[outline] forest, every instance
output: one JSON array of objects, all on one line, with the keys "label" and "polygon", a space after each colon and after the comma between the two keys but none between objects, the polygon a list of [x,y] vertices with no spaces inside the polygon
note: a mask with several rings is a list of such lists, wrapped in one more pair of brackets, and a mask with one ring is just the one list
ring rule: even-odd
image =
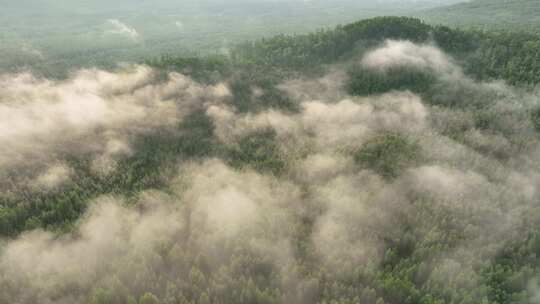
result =
[{"label": "forest", "polygon": [[471,1],[465,1],[452,5],[427,9],[414,15],[430,22],[441,23],[447,25],[490,30],[522,30],[538,32],[538,25],[540,21],[540,2],[536,0],[473,0]]},{"label": "forest", "polygon": [[101,0],[0,0],[0,70],[16,71],[30,68],[35,72],[48,77],[65,77],[68,72],[83,68],[97,67],[111,69],[117,67],[119,63],[145,60],[158,54],[172,54],[176,56],[209,55],[214,54],[227,55],[231,47],[248,39],[258,39],[282,33],[299,34],[380,15],[413,15],[444,4],[456,3],[460,0],[249,0],[117,0],[113,2]]},{"label": "forest", "polygon": [[114,68],[120,62],[134,62],[163,53],[179,55],[204,54],[227,54],[230,47],[241,41],[273,35],[279,33],[304,33],[320,28],[333,26],[368,17],[401,14],[417,9],[434,7],[436,3],[453,3],[457,0],[421,0],[413,3],[401,0],[382,0],[375,3],[371,0],[192,0],[117,0],[113,2],[101,0],[0,0],[0,50],[0,69],[16,70],[29,66],[49,77],[57,76],[62,71],[86,67]]},{"label": "forest", "polygon": [[493,31],[432,25],[410,17],[376,17],[309,33],[274,36],[237,43],[225,54],[152,56],[135,63],[107,69],[91,67],[70,71],[50,71],[44,74],[21,71],[0,74],[0,304],[21,304],[231,304],[309,303],[332,304],[473,304],[540,303],[540,55],[540,35],[530,31]]}]

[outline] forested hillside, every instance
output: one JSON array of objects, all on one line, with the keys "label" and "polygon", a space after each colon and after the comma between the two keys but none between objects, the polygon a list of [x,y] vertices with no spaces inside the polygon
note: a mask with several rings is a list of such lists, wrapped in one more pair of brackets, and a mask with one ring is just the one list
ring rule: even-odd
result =
[{"label": "forested hillside", "polygon": [[241,41],[282,33],[304,33],[320,28],[326,28],[360,19],[382,15],[396,15],[455,2],[458,0],[383,0],[374,2],[370,0],[156,0],[119,0],[115,1],[59,0],[0,0],[0,70],[16,71],[30,68],[48,76],[65,76],[66,72],[83,67],[115,68],[119,62],[131,62],[166,53],[179,55],[196,54],[228,54],[230,48]]},{"label": "forested hillside", "polygon": [[282,35],[231,46],[229,54],[203,57],[164,56],[106,71],[95,68],[79,70],[62,79],[49,79],[28,73],[2,74],[0,82],[0,303],[171,304],[245,303],[398,304],[469,304],[538,303],[540,292],[540,161],[538,152],[540,148],[540,37],[529,33],[495,33],[460,30],[429,25],[412,18],[380,17],[303,35]]},{"label": "forested hillside", "polygon": [[427,10],[422,13],[417,15],[430,22],[437,24],[444,24],[452,26],[469,27],[490,30],[496,29],[501,30],[524,30],[538,32],[540,21],[540,0],[471,0],[449,6],[431,9]]}]

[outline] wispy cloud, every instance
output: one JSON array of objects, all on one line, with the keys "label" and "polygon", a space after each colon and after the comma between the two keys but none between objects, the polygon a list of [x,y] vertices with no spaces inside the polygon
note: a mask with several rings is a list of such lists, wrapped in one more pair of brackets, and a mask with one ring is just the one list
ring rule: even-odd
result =
[{"label": "wispy cloud", "polygon": [[132,27],[130,27],[126,24],[117,19],[111,19],[107,22],[114,28],[112,29],[107,31],[106,33],[111,34],[116,34],[125,36],[135,41],[137,41],[140,37],[139,33]]}]

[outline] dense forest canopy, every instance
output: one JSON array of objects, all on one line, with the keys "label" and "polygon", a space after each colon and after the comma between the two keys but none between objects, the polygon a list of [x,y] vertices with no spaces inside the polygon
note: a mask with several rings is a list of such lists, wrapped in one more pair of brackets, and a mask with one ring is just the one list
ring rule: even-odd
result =
[{"label": "dense forest canopy", "polygon": [[[154,304],[261,303],[471,304],[538,303],[540,296],[540,92],[540,36],[526,31],[508,32],[455,29],[404,17],[379,17],[304,34],[279,35],[230,45],[226,52],[195,56],[171,53],[107,69],[92,67],[92,59],[69,72],[5,71],[0,78],[0,303]],[[141,34],[118,19],[109,22],[128,39],[138,40]],[[92,15],[94,2],[88,1],[79,13]],[[106,7],[113,11],[130,2],[118,1]],[[301,5],[323,5],[326,1],[309,1]],[[139,1],[140,7],[153,7],[146,1]],[[206,2],[184,2],[198,7]],[[21,9],[31,1],[18,1]]]}]

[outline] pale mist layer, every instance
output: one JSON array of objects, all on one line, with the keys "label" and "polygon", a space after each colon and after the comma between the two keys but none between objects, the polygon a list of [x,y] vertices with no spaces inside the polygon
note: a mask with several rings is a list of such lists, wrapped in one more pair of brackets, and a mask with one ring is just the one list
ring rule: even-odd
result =
[{"label": "pale mist layer", "polygon": [[[378,269],[390,240],[409,237],[438,242],[441,235],[451,235],[449,246],[430,257],[434,262],[426,266],[427,288],[477,286],[479,278],[475,268],[482,260],[492,258],[507,241],[517,236],[526,221],[539,221],[534,216],[539,195],[540,172],[537,167],[540,143],[530,122],[523,118],[527,110],[538,105],[538,94],[521,92],[502,83],[480,83],[468,78],[454,61],[433,45],[418,45],[404,41],[388,41],[354,63],[381,74],[396,66],[412,67],[435,75],[438,91],[432,98],[439,101],[454,100],[474,104],[480,94],[492,96],[487,107],[498,115],[501,127],[518,136],[511,138],[474,127],[473,118],[466,110],[433,105],[414,93],[397,91],[375,96],[353,97],[341,89],[345,76],[338,66],[322,79],[299,79],[281,84],[301,107],[297,113],[270,110],[259,113],[240,113],[224,100],[230,98],[226,83],[211,87],[199,84],[182,75],[170,74],[163,82],[150,68],[139,66],[115,73],[92,70],[82,71],[67,81],[57,82],[34,78],[30,75],[4,75],[0,81],[0,145],[9,149],[0,150],[0,167],[3,171],[18,170],[17,181],[8,183],[8,177],[0,176],[1,184],[16,189],[21,182],[42,191],[70,182],[72,170],[64,159],[65,155],[84,155],[93,161],[95,171],[105,175],[115,172],[115,161],[132,152],[132,140],[140,134],[170,128],[194,111],[204,110],[215,125],[217,138],[223,145],[234,146],[246,135],[258,130],[275,130],[280,155],[287,165],[282,175],[265,174],[249,169],[236,170],[220,159],[204,159],[180,162],[167,193],[149,190],[137,196],[136,203],[127,208],[124,197],[106,196],[94,200],[72,234],[59,236],[40,230],[28,232],[13,240],[6,241],[0,252],[0,283],[5,299],[17,299],[17,303],[34,303],[35,299],[45,299],[43,303],[80,303],[96,288],[120,283],[131,292],[166,289],[150,274],[161,273],[177,278],[178,284],[204,285],[189,267],[197,259],[204,259],[218,280],[232,275],[227,267],[239,252],[264,260],[278,275],[277,280],[290,301],[308,301],[294,297],[296,290],[310,287],[313,283],[304,279],[294,252],[296,226],[302,217],[313,219],[313,228],[309,237],[314,249],[311,253],[331,279]],[[389,179],[356,163],[354,152],[386,133],[407,138],[419,146],[421,157],[406,166],[397,178]],[[462,141],[449,137],[448,129],[469,127]],[[505,161],[481,151],[494,151],[505,155]]]}]

